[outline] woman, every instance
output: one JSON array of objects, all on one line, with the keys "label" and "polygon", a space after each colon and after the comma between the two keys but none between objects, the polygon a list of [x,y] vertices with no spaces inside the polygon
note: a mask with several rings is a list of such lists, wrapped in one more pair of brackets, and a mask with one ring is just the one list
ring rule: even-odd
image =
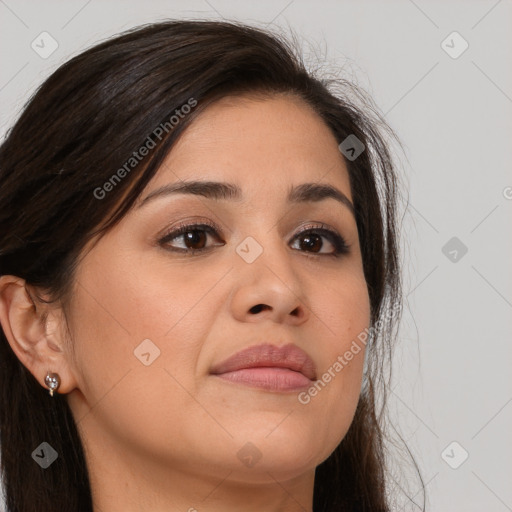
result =
[{"label": "woman", "polygon": [[[1,455],[7,510],[12,511],[259,511],[389,511],[382,432],[376,399],[386,390],[382,372],[400,307],[396,222],[396,178],[387,145],[373,117],[311,75],[282,38],[244,25],[226,22],[170,21],[140,27],[89,49],[60,67],[38,90],[0,148],[0,189]],[[356,88],[344,83],[345,91],[361,96]]]}]

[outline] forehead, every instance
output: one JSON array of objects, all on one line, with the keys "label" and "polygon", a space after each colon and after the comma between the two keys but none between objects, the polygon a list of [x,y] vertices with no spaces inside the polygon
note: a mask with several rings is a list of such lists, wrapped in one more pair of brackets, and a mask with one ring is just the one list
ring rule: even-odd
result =
[{"label": "forehead", "polygon": [[238,184],[243,190],[260,191],[286,194],[291,184],[306,182],[329,183],[339,188],[351,199],[348,172],[334,135],[318,114],[301,99],[290,95],[273,95],[265,98],[245,95],[225,97],[209,106],[189,125],[178,140],[155,177],[150,188],[155,188],[172,182],[195,179],[220,180]]}]

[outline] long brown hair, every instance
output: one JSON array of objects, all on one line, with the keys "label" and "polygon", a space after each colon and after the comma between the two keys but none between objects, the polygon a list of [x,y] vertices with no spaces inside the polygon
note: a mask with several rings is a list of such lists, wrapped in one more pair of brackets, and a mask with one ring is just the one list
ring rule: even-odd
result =
[{"label": "long brown hair", "polygon": [[[367,361],[360,398],[350,429],[335,451],[315,470],[314,510],[319,512],[342,511],[388,512],[384,439],[381,416],[385,402],[386,381],[384,367],[389,362],[394,331],[400,315],[388,315],[390,309],[401,302],[397,231],[397,177],[384,132],[394,135],[359,88],[344,80],[325,81],[309,72],[295,50],[282,36],[234,22],[200,21],[166,21],[139,27],[95,46],[66,62],[44,82],[30,100],[0,148],[0,275],[16,275],[64,306],[68,300],[80,252],[93,236],[103,234],[126,214],[161,164],[182,131],[210,104],[225,95],[249,92],[267,94],[286,93],[296,95],[316,110],[340,143],[353,134],[366,148],[356,159],[346,159],[354,203],[365,276],[370,297],[372,326],[381,321],[367,345]],[[1,465],[6,504],[8,512],[92,512],[91,492],[82,444],[65,395],[50,396],[13,353],[4,333],[0,331],[0,419]],[[45,440],[60,454],[57,460],[45,471],[31,459],[31,452]],[[108,187],[108,194],[101,193],[106,184],[145,142],[152,148],[141,161]],[[198,104],[169,129],[156,130],[193,97]]]}]

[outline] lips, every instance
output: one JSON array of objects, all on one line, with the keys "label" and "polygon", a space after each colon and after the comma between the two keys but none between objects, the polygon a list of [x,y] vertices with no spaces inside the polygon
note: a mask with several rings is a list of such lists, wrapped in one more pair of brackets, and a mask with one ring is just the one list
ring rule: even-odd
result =
[{"label": "lips", "polygon": [[213,367],[209,373],[220,376],[234,372],[238,372],[239,370],[260,368],[277,369],[282,369],[301,374],[311,381],[316,380],[316,369],[313,361],[303,350],[292,344],[279,347],[271,344],[263,344],[250,347],[239,352]]}]

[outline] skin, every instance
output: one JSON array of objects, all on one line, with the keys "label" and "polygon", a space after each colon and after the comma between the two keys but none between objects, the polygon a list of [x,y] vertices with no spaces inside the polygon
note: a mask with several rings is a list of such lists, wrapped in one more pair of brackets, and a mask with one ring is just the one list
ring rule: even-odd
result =
[{"label": "skin", "polygon": [[[285,203],[289,186],[310,182],[331,184],[352,200],[348,172],[334,136],[318,115],[297,98],[282,95],[264,99],[246,96],[225,98],[210,106],[188,127],[138,201],[165,184],[194,179],[230,182],[242,187],[242,201],[218,200],[184,194],[161,197],[133,210],[83,255],[76,272],[72,298],[66,309],[40,304],[22,280],[10,275],[0,279],[0,320],[14,352],[43,386],[47,370],[59,373],[62,383],[58,392],[66,395],[84,443],[96,512],[166,511],[312,511],[315,467],[328,457],[343,438],[352,421],[360,392],[365,346],[306,406],[298,401],[298,392],[276,392],[228,382],[210,374],[211,367],[242,349],[259,343],[296,344],[313,358],[319,378],[370,324],[370,306],[363,270],[356,223],[351,210],[332,199],[293,205]],[[191,256],[169,250],[188,247],[182,235],[162,247],[157,241],[183,220],[189,223],[214,222],[220,229],[217,235],[208,235],[205,252]],[[309,223],[324,223],[341,235],[349,246],[349,252],[332,258],[334,246],[322,235],[315,251],[300,247],[299,228]],[[249,264],[234,250],[249,235],[263,248],[263,254]],[[160,355],[147,367],[136,358],[133,351],[147,338],[160,350]],[[236,455],[250,441],[262,457],[250,468]],[[250,312],[253,305],[267,305],[258,312]]]}]

